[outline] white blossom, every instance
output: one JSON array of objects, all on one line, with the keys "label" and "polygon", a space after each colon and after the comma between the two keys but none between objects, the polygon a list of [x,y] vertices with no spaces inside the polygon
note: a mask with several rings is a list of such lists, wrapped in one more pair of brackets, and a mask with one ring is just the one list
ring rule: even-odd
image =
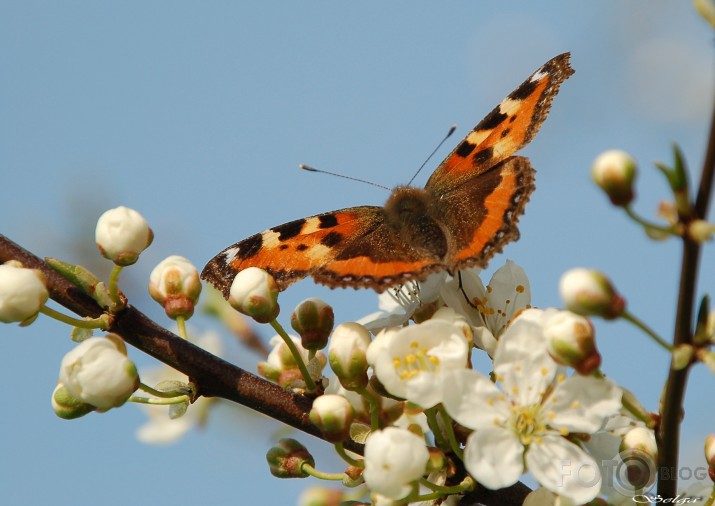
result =
[{"label": "white blossom", "polygon": [[475,345],[493,356],[497,341],[514,317],[524,310],[530,307],[531,293],[529,281],[523,269],[511,260],[507,260],[504,265],[495,271],[488,285],[484,286],[480,278],[478,269],[469,269],[460,271],[462,289],[459,288],[459,277],[455,277],[446,283],[442,293],[445,303],[467,317],[472,326],[476,327],[475,336]]},{"label": "white blossom", "polygon": [[376,345],[382,347],[375,357],[374,368],[375,374],[387,391],[395,396],[406,399],[424,408],[429,408],[441,402],[443,377],[451,370],[466,368],[469,346],[459,326],[440,320],[429,320],[423,323],[409,326],[393,333],[386,344],[376,339],[370,346]]},{"label": "white blossom", "polygon": [[379,311],[366,316],[357,321],[373,333],[377,333],[385,328],[398,326],[410,320],[421,306],[438,302],[442,286],[446,278],[446,274],[442,272],[432,274],[423,282],[410,281],[397,287],[386,290],[379,295]]},{"label": "white blossom", "polygon": [[[558,367],[548,354],[543,329],[545,312],[532,309],[526,311],[512,323],[500,338],[494,359],[494,374],[501,388],[479,372],[467,369],[450,372],[445,380],[444,405],[448,412],[457,422],[475,431],[468,438],[464,456],[465,466],[475,479],[490,489],[499,489],[515,483],[527,468],[542,486],[559,495],[579,503],[588,502],[599,494],[600,478],[596,462],[577,445],[564,437],[572,433],[591,434],[599,430],[607,418],[621,409],[621,390],[608,380],[579,376],[564,379],[562,375],[557,378]],[[593,472],[587,487],[584,483],[583,469]]]}]

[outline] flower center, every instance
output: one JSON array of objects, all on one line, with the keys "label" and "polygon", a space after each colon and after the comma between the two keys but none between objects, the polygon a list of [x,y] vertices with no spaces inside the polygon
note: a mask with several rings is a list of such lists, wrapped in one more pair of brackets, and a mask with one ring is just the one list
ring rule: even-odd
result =
[{"label": "flower center", "polygon": [[[472,301],[477,308],[487,326],[494,336],[497,337],[504,331],[512,318],[516,316],[516,310],[519,306],[519,300],[525,291],[525,287],[521,285],[514,286],[514,291],[511,295],[511,298],[507,298],[502,301],[496,300],[493,295],[493,289],[491,285],[486,285],[487,295],[481,299],[476,299]],[[528,304],[523,307],[530,308]]]},{"label": "flower center", "polygon": [[539,439],[546,431],[546,426],[540,411],[540,404],[529,406],[512,406],[512,415],[509,422],[510,427],[520,439],[521,443],[526,446]]},{"label": "flower center", "polygon": [[395,357],[393,360],[394,367],[401,379],[408,380],[413,378],[421,373],[426,372],[434,374],[439,370],[440,361],[439,358],[428,354],[428,348],[424,347],[420,348],[420,344],[416,341],[412,341],[409,346],[410,351],[403,357]]}]

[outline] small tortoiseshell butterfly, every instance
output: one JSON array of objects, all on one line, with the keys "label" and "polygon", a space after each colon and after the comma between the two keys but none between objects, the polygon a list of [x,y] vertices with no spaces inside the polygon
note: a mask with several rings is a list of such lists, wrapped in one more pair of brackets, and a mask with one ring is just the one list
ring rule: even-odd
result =
[{"label": "small tortoiseshell butterfly", "polygon": [[372,288],[379,292],[410,280],[423,280],[429,273],[444,270],[454,273],[460,269],[472,266],[485,267],[489,259],[507,243],[519,237],[517,222],[534,187],[534,171],[527,158],[511,155],[530,142],[546,117],[561,83],[574,73],[569,64],[570,53],[564,53],[548,61],[493,109],[442,162],[431,176],[423,189],[406,186],[396,187],[384,206],[363,206],[348,208],[292,221],[247,238],[227,248],[212,259],[203,270],[201,277],[211,283],[227,297],[234,277],[240,271],[254,265],[272,274],[281,290],[307,276],[312,276],[316,282],[333,287]]}]

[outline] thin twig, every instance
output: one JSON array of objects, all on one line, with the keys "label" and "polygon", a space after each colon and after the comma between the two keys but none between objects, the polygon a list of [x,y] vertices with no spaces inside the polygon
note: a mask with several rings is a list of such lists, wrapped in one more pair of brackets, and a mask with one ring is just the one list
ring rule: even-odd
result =
[{"label": "thin twig", "polygon": [[[678,458],[679,451],[680,429],[685,391],[690,366],[679,370],[671,369],[665,385],[660,425],[658,432],[660,478],[658,482],[658,494],[665,498],[674,498],[677,494]],[[675,324],[673,345],[690,344],[692,340],[692,328],[697,278],[700,255],[700,246],[686,235],[683,238],[683,250],[678,301]],[[708,145],[695,204],[693,219],[706,217],[711,196],[715,169],[715,104],[714,104]]]}]

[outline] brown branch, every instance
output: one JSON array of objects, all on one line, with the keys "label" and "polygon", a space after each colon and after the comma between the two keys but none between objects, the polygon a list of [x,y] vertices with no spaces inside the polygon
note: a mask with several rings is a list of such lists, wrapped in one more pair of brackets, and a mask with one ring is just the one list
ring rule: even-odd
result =
[{"label": "brown branch", "polygon": [[[671,369],[665,385],[660,423],[658,433],[660,478],[658,482],[658,493],[665,498],[674,498],[677,494],[677,484],[680,432],[680,424],[683,416],[682,409],[690,366],[678,370]],[[691,239],[686,234],[683,239],[683,248],[679,292],[673,341],[674,345],[692,344],[694,311],[697,277],[701,250],[700,245]],[[715,174],[715,104],[714,104],[708,145],[702,171],[692,219],[706,219],[713,185],[713,174]]]},{"label": "brown branch", "polygon": [[[187,375],[198,387],[198,394],[208,397],[217,397],[229,400],[250,408],[302,431],[322,439],[320,431],[310,422],[308,415],[312,402],[311,398],[294,394],[270,382],[252,374],[211,354],[163,328],[131,305],[116,316],[109,331],[119,334],[129,344]],[[41,270],[46,277],[51,298],[55,301],[78,315],[96,317],[104,312],[96,302],[51,268],[42,260],[7,238],[0,233],[0,263],[15,259],[27,267]],[[465,498],[465,504],[492,506],[515,506],[521,504],[531,489],[520,483],[494,492],[480,487]],[[362,445],[347,441],[345,447],[362,455]]]}]

